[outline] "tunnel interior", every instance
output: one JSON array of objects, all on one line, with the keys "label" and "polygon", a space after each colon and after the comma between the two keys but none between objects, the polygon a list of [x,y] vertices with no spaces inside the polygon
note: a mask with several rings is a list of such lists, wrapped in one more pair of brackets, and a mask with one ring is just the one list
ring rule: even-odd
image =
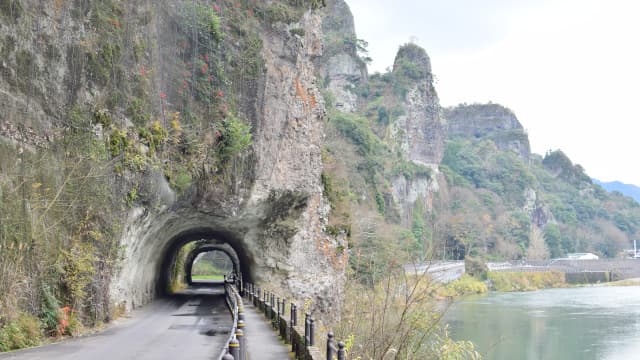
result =
[{"label": "tunnel interior", "polygon": [[195,283],[203,283],[203,281],[194,280],[192,275],[194,266],[198,260],[215,266],[215,268],[208,267],[212,275],[222,275],[229,279],[237,279],[243,282],[252,281],[251,261],[242,245],[242,242],[235,238],[233,234],[213,229],[205,229],[201,228],[188,230],[176,235],[169,241],[164,253],[163,260],[157,272],[156,290],[159,295],[170,295],[183,286],[193,285]]}]

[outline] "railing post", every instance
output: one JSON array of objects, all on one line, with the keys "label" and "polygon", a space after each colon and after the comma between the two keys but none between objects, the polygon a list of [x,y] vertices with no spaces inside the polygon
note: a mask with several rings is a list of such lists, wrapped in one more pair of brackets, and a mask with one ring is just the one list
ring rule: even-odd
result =
[{"label": "railing post", "polygon": [[315,326],[315,319],[312,317],[310,317],[310,346],[314,346],[315,344],[314,338]]},{"label": "railing post", "polygon": [[346,356],[345,343],[343,342],[339,342],[338,345],[338,360],[346,360]]},{"label": "railing post", "polygon": [[236,331],[236,337],[238,341],[239,345],[239,360],[245,360],[246,354],[246,341],[243,330],[239,328]]},{"label": "railing post", "polygon": [[260,291],[259,287],[255,286],[254,287],[254,291],[252,295],[253,299],[253,305],[257,307],[258,305],[257,301],[257,297],[259,297],[259,291]]},{"label": "railing post", "polygon": [[270,300],[271,294],[269,293],[266,294],[265,303],[265,315],[268,317],[266,318],[270,318]]},{"label": "railing post", "polygon": [[305,346],[309,346],[310,344],[310,339],[309,335],[310,331],[310,315],[311,314],[307,313],[305,315]]},{"label": "railing post", "polygon": [[292,326],[297,326],[297,305],[293,303],[291,305],[291,314]]},{"label": "railing post", "polygon": [[270,308],[271,312],[270,313],[270,319],[272,319],[272,321],[275,317],[275,310],[274,305],[275,307],[275,294],[273,293],[271,293]]},{"label": "railing post", "polygon": [[263,304],[263,309],[262,309],[265,314],[267,314],[267,300],[266,300],[268,295],[266,290],[263,290],[263,301],[262,306]]},{"label": "railing post", "polygon": [[281,298],[277,297],[277,319],[279,319],[280,315],[280,299]]},{"label": "railing post", "polygon": [[282,300],[282,311],[281,313],[283,318],[287,317],[286,316],[286,300],[284,297]]},{"label": "railing post", "polygon": [[326,360],[334,360],[334,348],[335,350],[334,343],[334,334],[330,331],[327,336],[326,356]]},{"label": "railing post", "polygon": [[240,347],[238,340],[234,338],[230,342],[229,340],[228,351],[233,357],[233,359],[238,360],[240,359]]},{"label": "railing post", "polygon": [[296,322],[296,318],[297,314],[296,305],[292,302],[290,306],[290,318],[289,335],[292,346],[292,351],[295,351],[294,331],[294,327],[297,325]]}]

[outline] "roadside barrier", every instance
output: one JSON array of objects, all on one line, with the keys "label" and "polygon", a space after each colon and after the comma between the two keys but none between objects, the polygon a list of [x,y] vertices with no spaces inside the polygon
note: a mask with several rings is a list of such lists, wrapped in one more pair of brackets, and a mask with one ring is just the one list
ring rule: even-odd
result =
[{"label": "roadside barrier", "polygon": [[233,323],[228,340],[218,358],[220,360],[246,360],[246,339],[244,335],[245,328],[244,317],[244,311],[242,298],[236,287],[237,285],[240,289],[242,285],[238,282],[230,280],[229,281],[225,275],[225,282],[224,286],[225,292],[225,298],[227,305],[231,312],[233,317]]},{"label": "roadside barrier", "polygon": [[[301,360],[323,360],[320,348],[316,346],[315,342],[316,328],[315,320],[310,312],[305,314],[304,324],[299,325],[298,320],[298,306],[293,302],[289,303],[288,320],[287,317],[287,302],[285,298],[281,299],[271,292],[269,292],[251,283],[245,283],[243,294],[247,301],[255,306],[258,311],[262,312],[285,342],[290,344],[296,359]],[[335,343],[334,335],[331,331],[327,336],[326,347],[326,360],[346,360],[346,355],[345,343],[341,342]]]}]

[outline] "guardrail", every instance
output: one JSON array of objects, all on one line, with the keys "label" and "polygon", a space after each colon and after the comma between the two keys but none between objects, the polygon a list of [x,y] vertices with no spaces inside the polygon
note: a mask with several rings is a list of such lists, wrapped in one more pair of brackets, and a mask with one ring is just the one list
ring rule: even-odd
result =
[{"label": "guardrail", "polygon": [[246,360],[246,340],[244,336],[244,329],[245,325],[244,320],[244,310],[241,296],[236,288],[236,282],[232,281],[228,281],[225,275],[225,282],[224,286],[225,290],[225,299],[233,317],[233,325],[228,338],[223,349],[218,358],[218,360]]},{"label": "guardrail", "polygon": [[[267,291],[251,283],[246,283],[243,294],[249,303],[251,303],[269,319],[273,327],[286,342],[290,344],[297,360],[322,360],[322,354],[320,348],[316,346],[315,336],[316,330],[315,320],[310,312],[305,314],[304,324],[299,324],[298,319],[298,307],[293,301],[289,305],[289,315],[287,320],[287,299],[278,297],[272,292]],[[344,342],[338,342],[337,344],[331,331],[327,336],[326,349],[326,360],[342,360],[346,359],[346,351]]]}]

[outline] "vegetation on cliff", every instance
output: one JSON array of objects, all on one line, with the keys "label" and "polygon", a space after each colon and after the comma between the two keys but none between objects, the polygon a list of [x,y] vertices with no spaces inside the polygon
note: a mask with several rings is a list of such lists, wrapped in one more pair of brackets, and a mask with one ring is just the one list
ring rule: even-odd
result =
[{"label": "vegetation on cliff", "polygon": [[[140,4],[112,0],[44,3],[26,0],[13,0],[0,3],[0,50],[3,60],[0,87],[19,98],[44,107],[47,120],[32,121],[20,113],[2,113],[1,119],[0,145],[0,289],[0,352],[37,344],[43,336],[73,335],[83,326],[96,326],[118,315],[122,308],[110,302],[110,286],[124,250],[119,244],[123,224],[131,207],[143,206],[154,211],[164,206],[166,197],[177,196],[180,201],[192,201],[202,189],[215,188],[220,199],[238,195],[237,182],[247,178],[246,186],[251,185],[252,161],[250,157],[253,130],[249,118],[263,71],[259,31],[282,15],[272,8],[276,6],[294,20],[300,18],[305,10],[322,5],[318,0],[264,3],[252,1],[178,2],[177,6],[167,6],[165,1]],[[74,36],[54,36],[46,25],[35,36],[29,24],[40,24],[43,17],[62,29],[76,28]],[[170,185],[167,193],[152,192],[149,184],[160,181]],[[65,74],[60,87],[48,74]],[[44,99],[44,88],[51,93]]]},{"label": "vegetation on cliff", "polygon": [[542,257],[559,257],[572,252],[593,252],[605,257],[616,257],[631,246],[631,239],[635,237],[640,229],[640,205],[618,194],[609,194],[592,182],[579,165],[575,165],[560,151],[551,151],[543,158],[534,154],[528,162],[510,151],[499,150],[491,140],[481,139],[476,141],[464,140],[451,140],[447,145],[441,169],[447,179],[451,201],[447,204],[442,204],[442,211],[464,213],[469,215],[464,221],[460,235],[449,233],[451,245],[464,250],[464,254],[481,255],[496,259],[532,258],[531,248],[541,237],[544,242]]}]

